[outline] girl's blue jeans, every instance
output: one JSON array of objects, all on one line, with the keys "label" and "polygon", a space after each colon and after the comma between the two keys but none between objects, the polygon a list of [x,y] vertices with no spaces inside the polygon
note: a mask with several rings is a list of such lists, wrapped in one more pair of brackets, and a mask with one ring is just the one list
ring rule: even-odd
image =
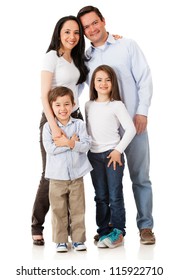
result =
[{"label": "girl's blue jeans", "polygon": [[109,233],[112,228],[108,225],[112,223],[112,227],[119,229],[123,232],[123,235],[125,235],[125,224],[126,220],[125,215],[125,211],[123,193],[123,187],[122,182],[124,167],[124,157],[122,153],[121,158],[123,165],[120,167],[118,163],[115,170],[113,169],[113,165],[111,163],[110,167],[107,167],[109,160],[107,157],[112,150],[110,150],[100,153],[96,153],[88,152],[88,157],[93,169],[91,173],[92,182],[95,190],[96,214],[96,221],[98,228],[97,232],[99,233],[100,237]]}]

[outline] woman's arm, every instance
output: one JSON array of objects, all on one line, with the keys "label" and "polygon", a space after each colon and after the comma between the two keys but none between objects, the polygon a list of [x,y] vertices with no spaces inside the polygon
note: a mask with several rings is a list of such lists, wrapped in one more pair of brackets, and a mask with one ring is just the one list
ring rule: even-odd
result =
[{"label": "woman's arm", "polygon": [[[55,155],[65,152],[70,149],[68,146],[57,146],[53,140],[52,138],[51,129],[49,125],[49,123],[45,123],[43,127],[43,131],[42,135],[43,143],[46,153],[50,154],[51,155]],[[62,136],[61,138],[57,138],[59,139],[63,138]]]},{"label": "woman's arm", "polygon": [[59,137],[61,137],[62,133],[61,129],[58,127],[52,110],[48,101],[48,94],[51,88],[53,73],[48,71],[42,71],[41,74],[41,96],[43,108],[45,115],[52,131],[52,138]]}]

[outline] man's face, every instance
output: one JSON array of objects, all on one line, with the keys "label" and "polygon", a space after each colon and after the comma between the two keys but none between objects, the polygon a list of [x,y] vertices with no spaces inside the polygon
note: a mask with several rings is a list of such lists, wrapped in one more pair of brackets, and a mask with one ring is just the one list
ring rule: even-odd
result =
[{"label": "man's face", "polygon": [[105,27],[105,19],[101,20],[98,15],[94,12],[90,12],[80,17],[80,20],[82,24],[85,36],[92,42],[94,46],[98,46],[103,45],[106,39],[106,35],[107,33]]}]

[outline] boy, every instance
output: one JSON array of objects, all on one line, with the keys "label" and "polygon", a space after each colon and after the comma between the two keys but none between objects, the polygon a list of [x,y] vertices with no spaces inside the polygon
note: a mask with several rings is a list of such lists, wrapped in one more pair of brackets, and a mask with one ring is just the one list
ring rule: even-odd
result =
[{"label": "boy", "polygon": [[93,169],[92,168],[88,160],[86,153],[89,150],[91,143],[90,137],[87,135],[85,123],[81,120],[72,118],[71,115],[74,104],[75,106],[73,93],[69,88],[61,86],[53,89],[49,92],[49,102],[53,112],[57,120],[57,123],[63,132],[62,137],[54,139],[53,140],[49,124],[45,123],[43,130],[43,142],[47,155],[47,160],[45,174],[45,178],[50,179],[49,196],[52,214],[52,232],[53,240],[56,244],[56,252],[68,252],[68,211],[69,209],[71,224],[71,232],[72,246],[74,249],[79,251],[86,250],[86,247],[84,243],[86,239],[85,234],[85,224],[84,220],[85,208],[84,191],[83,176]]}]

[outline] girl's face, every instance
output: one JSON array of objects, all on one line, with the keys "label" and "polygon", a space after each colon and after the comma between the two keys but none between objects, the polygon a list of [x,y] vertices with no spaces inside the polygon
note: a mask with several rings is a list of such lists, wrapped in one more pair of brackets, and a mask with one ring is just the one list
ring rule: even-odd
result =
[{"label": "girl's face", "polygon": [[103,98],[105,97],[109,99],[110,99],[110,95],[112,90],[112,84],[111,79],[107,73],[103,71],[102,72],[101,70],[97,72],[95,76],[94,83],[94,87],[96,90],[98,94],[98,98],[103,97]]},{"label": "girl's face", "polygon": [[78,44],[80,37],[79,27],[77,22],[73,20],[69,20],[65,22],[60,32],[60,38],[62,45],[62,49],[65,50],[71,50]]}]

